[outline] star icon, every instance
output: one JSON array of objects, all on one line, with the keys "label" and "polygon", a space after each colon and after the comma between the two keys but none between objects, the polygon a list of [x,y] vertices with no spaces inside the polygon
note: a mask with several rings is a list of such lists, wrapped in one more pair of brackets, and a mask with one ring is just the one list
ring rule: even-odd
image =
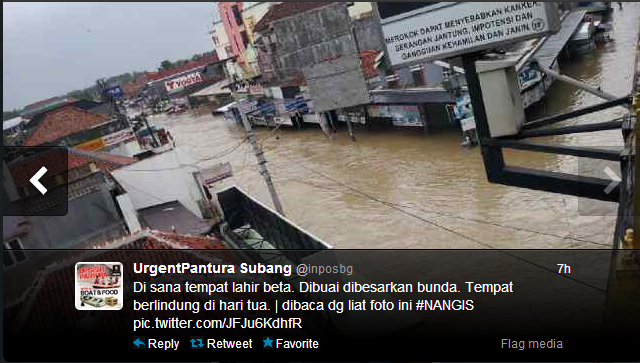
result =
[{"label": "star icon", "polygon": [[266,337],[266,339],[263,339],[264,345],[263,349],[264,348],[268,348],[266,347],[272,348],[272,344],[273,340],[269,337]]}]

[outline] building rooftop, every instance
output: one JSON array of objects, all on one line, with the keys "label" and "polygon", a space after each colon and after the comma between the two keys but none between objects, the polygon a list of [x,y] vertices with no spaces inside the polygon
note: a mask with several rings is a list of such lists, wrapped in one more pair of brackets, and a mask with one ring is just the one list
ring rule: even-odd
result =
[{"label": "building rooftop", "polygon": [[18,116],[5,121],[3,121],[3,131],[17,126],[26,121],[22,118],[23,117]]},{"label": "building rooftop", "polygon": [[151,229],[176,233],[202,235],[208,233],[211,229],[211,225],[190,211],[177,200],[145,208],[138,211],[140,220]]},{"label": "building rooftop", "polygon": [[[72,148],[68,148],[66,164],[65,165],[64,154],[58,152],[48,153],[42,153],[30,158],[15,162],[8,165],[11,174],[16,187],[20,187],[30,185],[29,179],[38,171],[43,163],[50,167],[49,174],[54,176],[65,172],[88,164],[93,162],[99,170],[107,171],[111,171],[138,161],[133,158],[106,153],[86,151]],[[51,160],[35,162],[35,161],[44,158],[56,158],[59,160]]]},{"label": "building rooftop", "polygon": [[269,24],[275,21],[297,15],[304,12],[332,4],[332,2],[283,2],[273,6],[269,10],[254,26],[254,31],[260,32],[261,30],[265,30]]},{"label": "building rooftop", "polygon": [[227,89],[223,89],[227,82],[226,80],[222,80],[222,81],[217,82],[201,90],[191,94],[190,96],[198,97],[199,96],[208,96],[219,95],[230,94],[231,92]]},{"label": "building rooftop", "polygon": [[46,113],[42,118],[31,133],[24,142],[24,146],[33,146],[55,141],[65,136],[81,131],[86,130],[106,122],[110,119],[107,116],[93,113],[71,105],[68,105]]},{"label": "building rooftop", "polygon": [[35,102],[24,107],[21,113],[22,116],[29,116],[41,111],[49,107],[68,102],[71,100],[64,97],[57,97],[59,96]]},{"label": "building rooftop", "polygon": [[71,169],[90,163],[94,163],[98,168],[104,171],[112,171],[124,166],[129,165],[137,161],[137,159],[130,157],[117,155],[104,152],[97,152],[72,148],[68,148],[68,168]]},{"label": "building rooftop", "polygon": [[164,78],[170,77],[189,70],[205,66],[211,63],[217,62],[219,60],[217,55],[215,53],[204,57],[196,61],[190,61],[183,65],[173,68],[167,70],[163,70],[158,72],[147,72],[146,74],[148,81],[156,81],[160,80]]},{"label": "building rooftop", "polygon": [[363,73],[365,79],[369,79],[378,76],[375,66],[376,58],[381,52],[376,50],[364,50],[359,52]]}]

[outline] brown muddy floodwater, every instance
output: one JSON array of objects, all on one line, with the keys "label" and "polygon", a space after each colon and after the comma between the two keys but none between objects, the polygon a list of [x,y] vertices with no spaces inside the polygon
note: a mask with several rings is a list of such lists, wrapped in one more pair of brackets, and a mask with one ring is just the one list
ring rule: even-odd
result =
[{"label": "brown muddy floodwater", "polygon": [[[605,248],[611,247],[615,216],[592,216],[580,214],[578,198],[487,183],[483,162],[478,148],[467,149],[460,146],[460,133],[454,130],[444,130],[427,135],[415,130],[391,128],[369,130],[357,129],[355,143],[349,140],[345,129],[341,129],[332,140],[326,138],[320,128],[301,130],[280,129],[273,132],[265,128],[258,128],[257,135],[262,141],[267,161],[288,218],[300,226],[338,248]],[[594,53],[562,64],[562,73],[600,87],[605,91],[621,96],[630,92],[640,11],[640,3],[625,3],[623,11],[614,10],[612,17],[614,42],[599,46]],[[220,116],[184,114],[180,116],[155,116],[152,121],[168,128],[180,148],[199,158],[205,158],[223,154],[242,141],[244,133],[240,126]],[[215,187],[235,184],[272,207],[266,187],[257,170],[256,159],[249,144],[245,143],[227,156],[201,163],[203,167],[221,161],[231,161],[235,175]],[[546,114],[554,114],[601,102],[597,97],[556,81],[549,91],[546,103]],[[526,152],[505,152],[509,164],[576,173],[578,158]],[[571,145],[594,146],[620,146],[622,142],[620,130],[554,137],[544,140]],[[617,107],[567,123],[604,121],[623,116],[625,109]],[[536,110],[539,115],[545,111],[540,105]]]}]

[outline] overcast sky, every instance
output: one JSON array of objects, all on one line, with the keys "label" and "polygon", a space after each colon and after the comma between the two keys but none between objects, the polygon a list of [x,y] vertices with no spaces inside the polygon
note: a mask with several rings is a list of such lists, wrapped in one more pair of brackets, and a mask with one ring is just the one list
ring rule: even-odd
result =
[{"label": "overcast sky", "polygon": [[212,50],[212,43],[209,35],[215,3],[121,3],[3,3],[3,110],[23,107],[30,103],[93,85],[96,79],[133,71],[155,70],[163,59],[177,60]]}]

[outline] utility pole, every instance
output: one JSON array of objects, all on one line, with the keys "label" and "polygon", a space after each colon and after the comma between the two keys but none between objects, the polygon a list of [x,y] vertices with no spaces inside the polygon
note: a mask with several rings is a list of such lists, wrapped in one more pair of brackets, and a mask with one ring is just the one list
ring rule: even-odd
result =
[{"label": "utility pole", "polygon": [[252,146],[258,162],[259,172],[265,181],[273,202],[275,208],[278,213],[284,216],[284,212],[280,200],[278,196],[266,165],[266,160],[260,146],[257,142],[255,135],[249,122],[244,110],[244,106],[242,101],[238,99],[240,113],[242,118],[243,125],[249,141]]},{"label": "utility pole", "polygon": [[149,124],[147,118],[146,114],[142,113],[141,116],[142,119],[147,129],[147,130],[151,136],[154,143],[154,147],[158,147],[160,146],[160,142],[157,139],[155,134]]}]

